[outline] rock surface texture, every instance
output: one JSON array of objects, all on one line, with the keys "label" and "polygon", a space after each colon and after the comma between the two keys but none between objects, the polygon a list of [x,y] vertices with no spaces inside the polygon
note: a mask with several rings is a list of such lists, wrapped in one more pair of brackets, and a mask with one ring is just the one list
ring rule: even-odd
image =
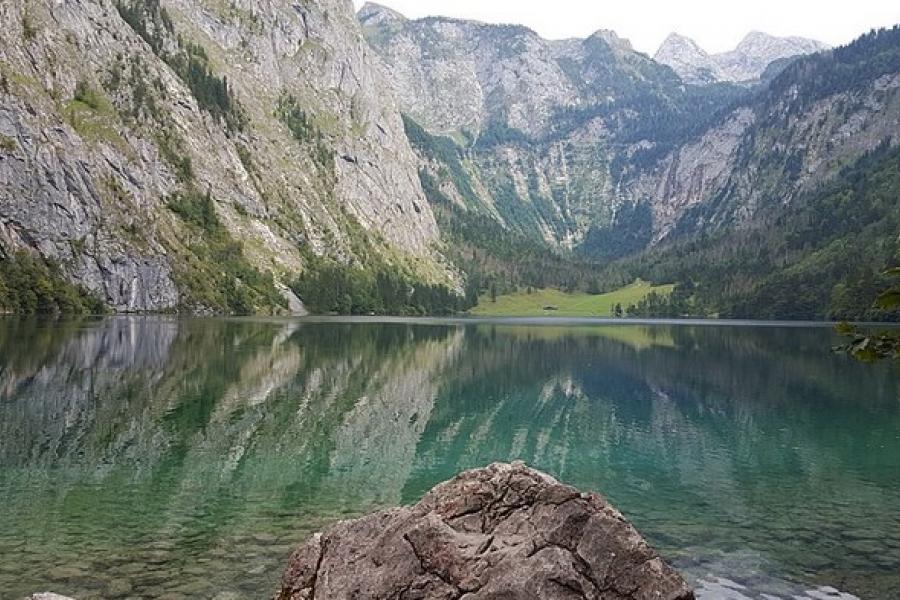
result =
[{"label": "rock surface texture", "polygon": [[681,577],[664,562],[617,510],[596,494],[584,494],[520,463],[500,464],[466,472],[434,488],[414,507],[393,509],[337,525],[315,536],[293,554],[275,600],[295,600],[319,598],[442,598],[523,598],[561,599],[566,598],[689,600],[695,595]]},{"label": "rock surface texture", "polygon": [[[186,198],[207,195],[225,238],[241,246],[249,267],[287,284],[314,256],[359,263],[373,255],[399,256],[415,266],[422,278],[441,279],[449,276],[433,246],[438,242],[437,225],[418,178],[416,161],[405,135],[400,113],[349,4],[343,0],[266,1],[164,0],[89,1],[11,0],[0,3],[0,216],[0,258],[23,250],[56,262],[65,274],[119,312],[155,311],[208,306],[195,288],[218,270],[191,221],[170,208]],[[219,84],[228,96],[225,113],[207,96]],[[185,75],[189,59],[195,71],[205,70],[204,88]]]}]

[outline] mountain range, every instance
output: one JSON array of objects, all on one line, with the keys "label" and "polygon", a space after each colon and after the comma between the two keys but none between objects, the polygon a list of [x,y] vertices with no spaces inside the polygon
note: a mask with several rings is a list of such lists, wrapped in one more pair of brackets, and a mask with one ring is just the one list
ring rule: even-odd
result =
[{"label": "mountain range", "polygon": [[669,35],[654,56],[654,60],[671,67],[686,83],[708,83],[717,81],[742,82],[752,82],[761,79],[769,68],[798,57],[829,49],[826,44],[813,40],[797,37],[780,38],[760,32],[750,32],[738,45],[734,50],[711,55],[704,51],[693,39],[674,33]]},{"label": "mountain range", "polygon": [[[439,223],[460,238],[456,248],[474,239],[481,248],[471,256],[504,254],[509,258],[499,270],[490,260],[459,261],[483,280],[498,281],[501,291],[525,285],[589,289],[611,288],[638,277],[685,284],[697,313],[752,317],[764,313],[760,304],[749,301],[765,289],[764,279],[797,269],[805,285],[781,290],[795,294],[812,280],[817,282],[806,305],[777,308],[766,316],[790,318],[842,317],[866,313],[879,283],[879,273],[896,260],[897,237],[878,233],[877,252],[856,248],[853,261],[836,260],[828,270],[814,254],[824,245],[857,243],[854,234],[878,223],[886,232],[893,205],[867,206],[873,199],[858,199],[859,214],[839,225],[828,220],[829,205],[815,206],[822,196],[839,194],[828,185],[851,186],[841,177],[876,154],[882,158],[856,177],[882,176],[895,165],[900,125],[900,29],[869,32],[848,46],[788,58],[773,51],[806,43],[751,34],[736,52],[763,71],[756,82],[707,81],[692,84],[669,67],[638,52],[612,32],[602,30],[583,40],[546,41],[529,29],[440,18],[410,20],[370,3],[359,12],[364,34],[381,59],[407,120],[408,135],[421,159],[420,177],[437,210]],[[588,270],[548,269],[545,259],[530,270],[522,244],[496,244],[509,233],[490,233],[488,223],[498,223],[502,232],[514,231],[571,256],[594,261]],[[794,238],[811,215],[824,222],[803,245]],[[749,244],[756,259],[721,255]],[[882,193],[896,193],[895,181],[882,181]],[[837,287],[851,281],[863,282],[853,293]],[[694,257],[690,270],[671,257]],[[726,266],[713,274],[707,273],[709,265]],[[815,267],[797,265],[804,260],[815,262]]]},{"label": "mountain range", "polygon": [[[639,277],[679,284],[694,313],[753,316],[751,297],[767,288],[765,278],[789,272],[824,246],[879,226],[874,254],[865,249],[850,273],[830,272],[823,279],[826,299],[785,316],[822,317],[834,314],[833,295],[846,292],[845,310],[862,314],[864,293],[837,289],[857,280],[876,286],[878,271],[896,259],[897,238],[886,233],[894,206],[877,198],[857,199],[859,214],[829,225],[796,249],[792,235],[835,206],[850,214],[836,198],[861,193],[847,177],[876,178],[889,195],[900,130],[900,33],[897,28],[869,33],[847,47],[828,49],[818,42],[752,33],[732,52],[710,56],[688,39],[673,34],[652,59],[608,29],[583,39],[545,40],[525,27],[434,17],[412,20],[386,7],[368,3],[356,14],[345,0],[235,0],[227,5],[209,0],[9,1],[0,13],[0,258],[0,305],[13,312],[78,307],[83,296],[117,311],[278,312],[303,309],[345,312],[438,312],[465,308],[489,287],[550,286],[568,289],[609,289]],[[724,287],[702,269],[686,270],[686,256],[707,267],[727,255],[724,239],[757,251],[753,274],[737,259]]]}]

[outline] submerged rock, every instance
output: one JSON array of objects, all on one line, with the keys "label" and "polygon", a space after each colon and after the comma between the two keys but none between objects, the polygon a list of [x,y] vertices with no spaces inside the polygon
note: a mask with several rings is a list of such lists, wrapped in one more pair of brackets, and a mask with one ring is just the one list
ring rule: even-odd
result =
[{"label": "submerged rock", "polygon": [[691,600],[695,596],[684,580],[660,558],[626,519],[599,495],[582,493],[520,463],[500,464],[465,472],[431,490],[416,506],[392,509],[352,521],[342,522],[311,539],[293,553],[275,600],[425,598],[433,599],[538,598],[545,599],[582,598],[612,600]]}]

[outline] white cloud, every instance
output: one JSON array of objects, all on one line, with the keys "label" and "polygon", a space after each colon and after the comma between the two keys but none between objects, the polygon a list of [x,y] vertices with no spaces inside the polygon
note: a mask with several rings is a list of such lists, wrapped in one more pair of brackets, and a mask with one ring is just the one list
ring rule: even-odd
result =
[{"label": "white cloud", "polygon": [[[896,0],[817,0],[743,0],[739,2],[715,0],[381,0],[384,4],[412,18],[434,15],[473,19],[487,22],[524,24],[547,38],[585,37],[599,29],[612,29],[630,40],[638,50],[652,54],[668,33],[675,31],[693,38],[708,51],[717,52],[732,49],[748,31],[757,30],[780,36],[795,35],[814,38],[833,45],[846,43],[872,28],[900,24],[900,1]],[[358,8],[364,0],[355,0]]]}]

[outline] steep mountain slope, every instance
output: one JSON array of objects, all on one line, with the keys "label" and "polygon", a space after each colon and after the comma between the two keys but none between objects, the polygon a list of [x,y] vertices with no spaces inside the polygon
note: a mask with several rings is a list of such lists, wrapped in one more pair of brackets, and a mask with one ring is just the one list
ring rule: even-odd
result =
[{"label": "steep mountain slope", "polygon": [[652,241],[739,226],[772,209],[791,203],[802,194],[813,192],[845,168],[886,142],[890,146],[900,145],[900,27],[866,35],[850,45],[795,61],[768,85],[701,134],[689,140],[629,184],[629,193],[636,202],[647,205],[653,213],[654,233]]},{"label": "steep mountain slope", "polygon": [[409,21],[391,9],[367,3],[358,14],[368,40],[384,59],[402,106],[411,116],[433,131],[444,134],[468,132],[477,135],[493,121],[531,135],[544,134],[555,107],[575,105],[577,90],[554,60],[552,48],[530,30],[520,26],[498,26],[440,18]]},{"label": "steep mountain slope", "polygon": [[670,34],[660,47],[654,57],[657,62],[670,66],[684,81],[692,83],[708,83],[718,81],[749,82],[761,79],[769,66],[780,61],[814,53],[827,49],[827,45],[817,41],[798,37],[778,37],[759,32],[750,32],[733,51],[710,55],[691,39],[676,33]]},{"label": "steep mountain slope", "polygon": [[60,272],[119,311],[190,309],[246,311],[283,309],[285,286],[318,255],[346,264],[385,263],[419,281],[450,282],[453,277],[436,251],[439,230],[423,193],[399,112],[361,34],[349,1],[314,0],[298,5],[282,1],[146,0],[52,2],[48,0],[13,0],[0,6],[0,203],[0,255],[12,261],[23,250],[57,263]]},{"label": "steep mountain slope", "polygon": [[642,316],[718,315],[726,317],[780,319],[900,320],[900,312],[875,308],[874,299],[894,281],[883,274],[900,262],[900,204],[896,201],[900,184],[900,148],[885,143],[837,175],[823,187],[801,195],[789,205],[774,207],[761,213],[746,226],[678,241],[624,261],[618,268],[639,276],[679,282],[678,292],[667,300],[659,298],[647,305],[635,307],[631,314]]},{"label": "steep mountain slope", "polygon": [[[494,218],[503,227],[555,247],[569,250],[581,245],[593,227],[609,227],[629,201],[616,191],[621,179],[650,158],[666,154],[685,134],[745,93],[743,88],[728,85],[686,86],[672,70],[639,53],[612,32],[601,30],[585,40],[546,41],[525,27],[492,25],[436,17],[410,21],[390,9],[369,3],[358,13],[366,38],[381,57],[404,112],[409,116],[408,132],[421,157],[427,188],[437,190],[461,210],[479,211]],[[446,139],[428,139],[420,130]]]},{"label": "steep mountain slope", "polygon": [[[359,14],[365,34],[384,61],[408,119],[407,130],[422,159],[428,189],[462,208],[483,207],[503,225],[527,233],[536,231],[549,243],[606,256],[624,255],[681,235],[744,223],[765,206],[782,204],[811,189],[898,133],[897,42],[892,31],[866,36],[851,46],[798,59],[765,85],[752,88],[684,85],[671,71],[635,51],[611,32],[601,32],[584,41],[546,42],[529,30],[437,18],[412,21],[370,3]],[[762,69],[783,49],[809,51],[819,44],[793,38],[778,40],[754,32],[725,61],[755,63]],[[553,93],[545,93],[533,80],[553,81]],[[451,99],[438,111],[426,98]],[[519,128],[518,113],[532,116]],[[444,80],[429,76],[445,72]]]},{"label": "steep mountain slope", "polygon": [[[702,314],[717,313],[736,317],[897,320],[900,314],[872,308],[875,296],[890,282],[881,273],[900,262],[897,195],[900,188],[900,27],[867,34],[848,46],[800,60],[790,66],[759,95],[721,123],[663,160],[655,173],[641,180],[645,202],[657,204],[661,196],[672,208],[654,213],[659,225],[660,247],[619,267],[641,276],[679,282],[693,299],[693,307],[679,307]],[[729,140],[714,151],[716,137]]]}]

